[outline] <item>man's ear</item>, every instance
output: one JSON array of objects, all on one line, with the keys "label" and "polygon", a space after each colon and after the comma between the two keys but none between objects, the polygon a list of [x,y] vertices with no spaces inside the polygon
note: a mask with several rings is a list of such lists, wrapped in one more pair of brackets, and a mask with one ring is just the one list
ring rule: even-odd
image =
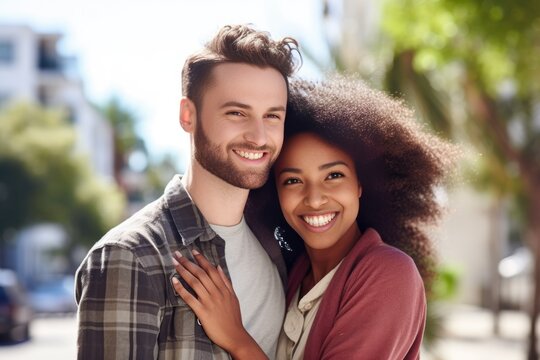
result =
[{"label": "man's ear", "polygon": [[182,97],[180,104],[180,114],[179,119],[181,127],[188,133],[192,133],[195,128],[195,122],[197,117],[196,114],[196,109],[195,105],[192,100],[186,97]]}]

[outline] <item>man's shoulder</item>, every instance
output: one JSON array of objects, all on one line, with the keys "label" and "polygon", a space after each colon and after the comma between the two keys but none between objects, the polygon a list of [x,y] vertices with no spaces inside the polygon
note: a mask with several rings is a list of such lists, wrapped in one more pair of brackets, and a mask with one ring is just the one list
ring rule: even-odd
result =
[{"label": "man's shoulder", "polygon": [[78,273],[82,274],[93,269],[128,267],[144,269],[147,274],[162,274],[164,264],[168,264],[173,269],[172,260],[164,262],[163,258],[170,257],[170,230],[167,223],[166,215],[167,209],[160,198],[146,206],[109,231],[98,241],[91,248],[79,266]]},{"label": "man's shoulder", "polygon": [[162,196],[156,200],[150,203],[108,231],[92,248],[99,248],[105,246],[116,246],[122,248],[134,250],[141,246],[145,246],[148,241],[155,242],[165,241],[165,227],[167,226],[166,213],[167,209]]}]

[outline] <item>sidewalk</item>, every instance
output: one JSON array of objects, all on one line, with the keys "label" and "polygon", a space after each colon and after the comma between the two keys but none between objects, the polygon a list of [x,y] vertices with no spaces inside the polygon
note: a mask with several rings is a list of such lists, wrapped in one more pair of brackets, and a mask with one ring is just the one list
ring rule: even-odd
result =
[{"label": "sidewalk", "polygon": [[526,359],[527,341],[529,325],[527,313],[515,311],[502,311],[500,317],[500,332],[498,336],[493,335],[493,316],[489,310],[465,305],[452,305],[441,312],[444,316],[442,336],[433,349],[422,354],[422,360],[521,360]]}]

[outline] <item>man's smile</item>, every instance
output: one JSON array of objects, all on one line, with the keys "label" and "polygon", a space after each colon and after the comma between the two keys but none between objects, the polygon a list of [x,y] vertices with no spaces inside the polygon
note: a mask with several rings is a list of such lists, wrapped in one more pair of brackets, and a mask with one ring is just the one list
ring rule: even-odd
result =
[{"label": "man's smile", "polygon": [[262,158],[266,153],[267,152],[259,151],[249,151],[237,150],[233,150],[236,154],[243,158],[251,160],[257,160]]}]

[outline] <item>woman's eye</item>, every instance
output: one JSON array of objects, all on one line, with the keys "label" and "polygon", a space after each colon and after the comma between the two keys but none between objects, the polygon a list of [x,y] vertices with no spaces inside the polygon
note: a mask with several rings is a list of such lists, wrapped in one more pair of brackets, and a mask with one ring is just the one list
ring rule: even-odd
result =
[{"label": "woman's eye", "polygon": [[344,176],[342,173],[338,172],[334,172],[330,173],[327,177],[328,180],[333,179],[345,177]]},{"label": "woman's eye", "polygon": [[300,183],[300,180],[296,178],[290,178],[286,179],[283,183],[283,185],[289,185],[296,184]]}]

